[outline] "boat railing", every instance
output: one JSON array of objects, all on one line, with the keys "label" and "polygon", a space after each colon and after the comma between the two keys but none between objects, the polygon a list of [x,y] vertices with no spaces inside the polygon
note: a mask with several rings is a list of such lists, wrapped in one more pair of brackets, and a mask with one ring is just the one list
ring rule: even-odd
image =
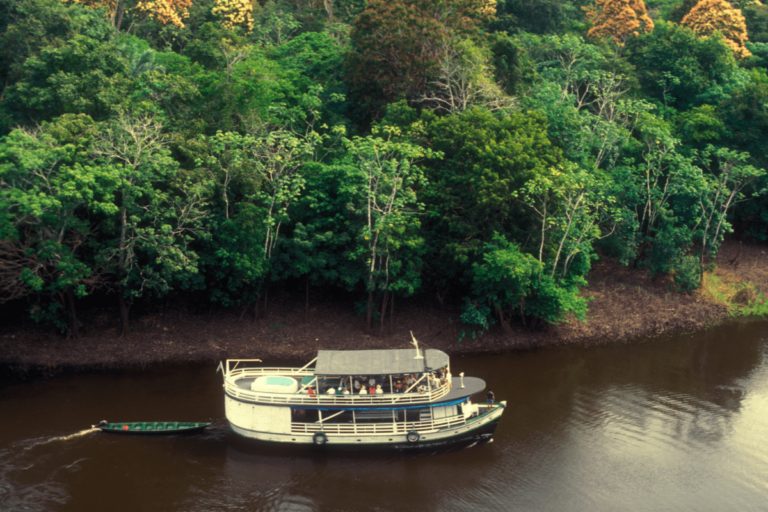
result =
[{"label": "boat railing", "polygon": [[464,415],[459,415],[436,420],[409,422],[363,423],[301,423],[295,422],[291,423],[291,434],[312,434],[321,430],[327,434],[369,435],[374,434],[405,434],[412,431],[423,433],[433,433],[443,429],[459,426],[465,423]]},{"label": "boat railing", "polygon": [[424,393],[413,392],[397,394],[375,394],[361,395],[357,394],[339,395],[328,395],[324,394],[314,395],[299,393],[292,394],[259,392],[241,388],[236,384],[236,380],[247,378],[255,378],[266,375],[278,375],[296,377],[314,376],[313,369],[279,368],[238,368],[230,371],[227,375],[224,385],[226,393],[239,400],[266,404],[281,405],[338,406],[342,407],[408,404],[427,404],[436,401],[449,393],[451,385],[445,384]]},{"label": "boat railing", "polygon": [[264,367],[254,368],[245,367],[241,368],[236,368],[230,371],[227,375],[227,379],[256,378],[262,376],[274,376],[278,375],[285,376],[300,377],[313,376],[314,369],[282,368]]}]

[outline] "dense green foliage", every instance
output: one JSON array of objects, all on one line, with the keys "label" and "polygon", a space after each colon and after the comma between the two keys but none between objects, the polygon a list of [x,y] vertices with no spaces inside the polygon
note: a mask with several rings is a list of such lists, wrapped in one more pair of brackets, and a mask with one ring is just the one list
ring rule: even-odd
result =
[{"label": "dense green foliage", "polygon": [[[259,312],[277,283],[355,292],[370,329],[390,311],[395,297],[419,295],[462,306],[467,336],[475,336],[494,325],[557,323],[586,317],[589,300],[581,294],[593,261],[605,254],[655,275],[670,275],[677,292],[694,290],[727,233],[759,240],[768,239],[768,145],[768,11],[760,4],[743,2],[751,56],[741,60],[717,33],[704,38],[679,23],[696,3],[688,0],[647,0],[651,32],[630,30],[620,38],[589,39],[588,0],[400,0],[270,1],[255,4],[243,23],[230,22],[212,0],[194,0],[182,24],[147,14],[130,1],[0,0],[0,301],[29,301],[30,316],[78,336],[77,300],[96,292],[116,295],[123,334],[128,330],[131,304],[177,291],[199,290],[213,303]],[[600,23],[610,23],[610,10],[604,9]]]}]

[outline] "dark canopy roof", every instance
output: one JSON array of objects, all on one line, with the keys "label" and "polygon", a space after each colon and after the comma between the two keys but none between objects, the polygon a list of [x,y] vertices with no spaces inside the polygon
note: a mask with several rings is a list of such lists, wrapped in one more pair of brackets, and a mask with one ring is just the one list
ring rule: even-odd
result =
[{"label": "dark canopy roof", "polygon": [[419,350],[425,359],[415,359],[416,349],[392,349],[390,350],[363,350],[345,351],[319,350],[314,373],[319,376],[325,375],[329,376],[376,375],[419,373],[439,369],[448,365],[449,357],[442,351],[433,349]]}]

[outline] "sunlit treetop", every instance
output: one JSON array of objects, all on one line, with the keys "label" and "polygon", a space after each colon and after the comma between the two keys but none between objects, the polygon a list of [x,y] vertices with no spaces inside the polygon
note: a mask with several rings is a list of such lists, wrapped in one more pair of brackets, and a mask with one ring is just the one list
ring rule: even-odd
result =
[{"label": "sunlit treetop", "polygon": [[484,0],[479,3],[477,10],[477,18],[487,20],[495,16],[497,11],[497,0]]},{"label": "sunlit treetop", "polygon": [[702,0],[682,19],[682,24],[688,26],[697,34],[704,37],[708,37],[716,32],[721,32],[725,42],[733,51],[736,56],[743,59],[752,55],[745,45],[748,38],[745,20],[740,9],[736,9],[724,0]]},{"label": "sunlit treetop", "polygon": [[155,19],[163,24],[172,24],[178,27],[184,27],[183,19],[189,17],[188,8],[192,6],[191,0],[142,0],[136,4],[135,10],[142,12]]},{"label": "sunlit treetop", "polygon": [[254,22],[252,17],[253,5],[250,0],[215,0],[215,4],[212,10],[212,14],[224,17],[222,23],[229,28],[241,27],[245,28],[248,32],[252,31]]},{"label": "sunlit treetop", "polygon": [[189,16],[188,8],[192,6],[192,0],[140,0],[133,5],[125,5],[133,2],[128,2],[121,0],[62,0],[65,1],[71,1],[85,5],[92,8],[101,7],[106,7],[114,27],[116,17],[120,15],[124,9],[127,11],[133,11],[144,14],[146,17],[153,18],[163,24],[172,24],[178,27],[184,27],[183,20]]},{"label": "sunlit treetop", "polygon": [[649,33],[653,31],[654,23],[648,15],[643,0],[596,0],[595,5],[591,7],[584,7],[588,19],[592,22],[593,26],[588,32],[588,36],[596,38],[611,37],[616,44],[623,45],[629,36],[636,36],[641,33]]}]

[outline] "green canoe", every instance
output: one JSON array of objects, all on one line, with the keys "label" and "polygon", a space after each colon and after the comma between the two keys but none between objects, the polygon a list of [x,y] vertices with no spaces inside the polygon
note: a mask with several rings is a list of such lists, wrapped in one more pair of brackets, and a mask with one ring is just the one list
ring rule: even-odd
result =
[{"label": "green canoe", "polygon": [[126,434],[156,435],[161,434],[177,434],[195,432],[202,430],[211,424],[210,422],[138,422],[108,423],[104,421],[95,426],[103,432]]}]

